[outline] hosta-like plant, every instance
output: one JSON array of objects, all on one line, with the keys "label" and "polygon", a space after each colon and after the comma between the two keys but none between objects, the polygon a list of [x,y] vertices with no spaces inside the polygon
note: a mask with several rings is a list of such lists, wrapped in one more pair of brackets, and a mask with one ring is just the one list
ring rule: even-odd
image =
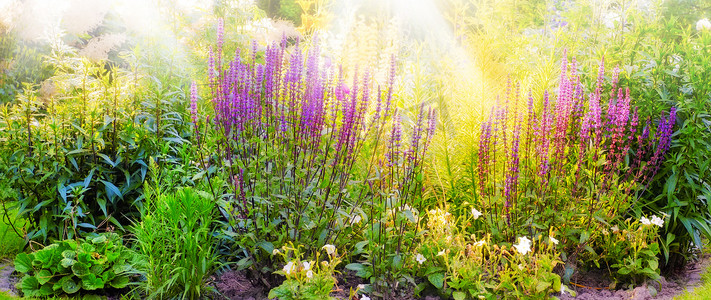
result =
[{"label": "hosta-like plant", "polygon": [[123,288],[129,285],[131,281],[131,275],[136,273],[132,265],[134,253],[122,244],[122,240],[116,233],[104,233],[77,240],[65,240],[51,245],[32,253],[21,253],[16,256],[14,263],[16,271],[25,274],[17,285],[26,297],[41,297],[64,294],[75,294],[81,291],[92,291],[110,288]]}]

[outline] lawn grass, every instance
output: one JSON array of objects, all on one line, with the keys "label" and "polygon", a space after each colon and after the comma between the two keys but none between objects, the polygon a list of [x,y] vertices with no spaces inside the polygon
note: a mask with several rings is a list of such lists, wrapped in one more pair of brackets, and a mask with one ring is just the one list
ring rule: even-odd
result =
[{"label": "lawn grass", "polygon": [[701,279],[703,284],[701,286],[697,287],[690,291],[688,290],[684,292],[685,293],[674,298],[676,300],[686,300],[707,299],[711,299],[711,267],[708,267],[701,275]]},{"label": "lawn grass", "polygon": [[[21,230],[24,224],[24,220],[15,218],[16,212],[11,210],[7,214],[8,217],[5,216],[5,208],[10,204],[6,203],[4,206],[0,204],[0,259],[13,259],[16,254],[21,251],[24,245],[24,237],[17,234],[9,224],[8,221],[12,222],[17,230]],[[0,299],[2,299],[2,295],[0,295]]]}]

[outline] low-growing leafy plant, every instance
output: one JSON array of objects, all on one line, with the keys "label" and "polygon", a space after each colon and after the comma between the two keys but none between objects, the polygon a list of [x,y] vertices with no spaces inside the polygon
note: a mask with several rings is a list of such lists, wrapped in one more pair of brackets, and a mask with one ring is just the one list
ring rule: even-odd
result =
[{"label": "low-growing leafy plant", "polygon": [[459,222],[447,211],[440,209],[428,211],[426,230],[421,242],[416,249],[412,259],[406,262],[408,268],[414,270],[416,275],[428,280],[418,285],[417,291],[423,291],[433,287],[444,297],[458,299],[498,299],[502,296],[507,299],[518,299],[522,298],[543,299],[562,288],[561,277],[553,271],[561,263],[559,252],[556,248],[559,242],[550,231],[547,237],[539,235],[531,239],[519,236],[517,244],[492,244],[491,236],[485,236],[480,239],[473,235],[467,236],[464,226],[473,222],[484,222],[477,210],[470,217],[460,217]]},{"label": "low-growing leafy plant", "polygon": [[25,274],[17,285],[26,297],[42,297],[63,294],[75,294],[81,291],[93,291],[108,288],[123,288],[131,284],[131,275],[137,274],[133,264],[135,253],[122,244],[122,239],[115,233],[92,234],[84,239],[66,240],[53,244],[32,253],[21,253],[16,256],[14,263],[16,271]]},{"label": "low-growing leafy plant", "polygon": [[659,280],[660,276],[659,260],[660,250],[658,230],[664,225],[664,218],[652,215],[651,219],[644,216],[638,219],[630,218],[609,228],[605,228],[591,238],[596,240],[591,244],[598,246],[598,251],[583,253],[584,259],[589,264],[594,264],[599,268],[602,264],[610,270],[610,275],[616,282],[636,284],[648,279]]},{"label": "low-growing leafy plant", "polygon": [[[280,249],[273,250],[273,255],[278,255],[283,257],[286,263],[282,269],[274,273],[287,277],[281,285],[270,290],[268,297],[271,299],[292,300],[311,299],[315,300],[320,299],[336,299],[329,295],[333,290],[338,280],[333,276],[337,273],[336,268],[340,263],[341,259],[337,252],[336,246],[328,244],[322,247],[322,251],[316,252],[314,260],[302,260],[304,254],[300,249],[300,247],[287,244]],[[328,260],[321,260],[321,252],[325,252]]]}]

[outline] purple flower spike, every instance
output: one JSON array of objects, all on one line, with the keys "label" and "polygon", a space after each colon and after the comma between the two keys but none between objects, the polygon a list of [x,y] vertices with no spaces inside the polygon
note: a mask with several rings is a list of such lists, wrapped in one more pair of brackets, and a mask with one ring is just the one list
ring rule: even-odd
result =
[{"label": "purple flower spike", "polygon": [[195,81],[193,81],[191,85],[190,91],[191,101],[191,113],[192,121],[196,127],[197,125],[198,127],[198,121],[197,123],[198,118],[197,105],[197,97],[198,99],[197,90],[197,85]]}]

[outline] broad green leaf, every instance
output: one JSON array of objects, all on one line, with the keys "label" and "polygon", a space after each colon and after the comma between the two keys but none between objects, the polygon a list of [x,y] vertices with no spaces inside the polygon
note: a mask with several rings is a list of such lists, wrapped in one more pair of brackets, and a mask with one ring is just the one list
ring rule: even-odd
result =
[{"label": "broad green leaf", "polygon": [[89,290],[93,290],[100,289],[104,288],[104,281],[100,278],[95,275],[95,274],[92,273],[82,278],[82,285],[84,289]]},{"label": "broad green leaf", "polygon": [[72,258],[76,257],[76,252],[72,250],[66,250],[62,252],[62,257],[65,258]]},{"label": "broad green leaf", "polygon": [[25,296],[30,296],[30,297],[38,295],[38,290],[40,286],[40,285],[37,279],[33,276],[25,275],[22,279],[20,285],[20,287],[22,291]]},{"label": "broad green leaf", "polygon": [[546,281],[541,281],[543,280],[539,281],[538,282],[536,286],[536,292],[540,292],[539,293],[544,291],[551,286],[551,283]]},{"label": "broad green leaf", "polygon": [[26,273],[32,270],[32,262],[34,258],[31,254],[21,253],[16,256],[14,263],[15,267],[15,270],[21,273]]},{"label": "broad green leaf", "polygon": [[36,277],[39,284],[42,285],[50,281],[53,276],[49,270],[43,269],[44,270],[40,270],[35,276]]},{"label": "broad green leaf", "polygon": [[54,294],[53,284],[47,283],[43,284],[42,284],[37,293],[40,297],[45,297]]},{"label": "broad green leaf", "polygon": [[128,277],[129,276],[120,276],[115,278],[109,282],[110,286],[114,288],[122,288],[126,287],[129,283],[130,281]]},{"label": "broad green leaf", "polygon": [[70,294],[72,294],[78,292],[81,287],[81,285],[76,283],[71,277],[72,276],[66,276],[62,278],[62,289],[65,293]]},{"label": "broad green leaf", "polygon": [[428,277],[429,282],[433,284],[433,286],[434,286],[439,289],[443,288],[444,280],[444,274],[442,273],[432,273],[434,274],[430,274]]},{"label": "broad green leaf", "polygon": [[103,243],[107,241],[107,239],[105,235],[101,235],[97,236],[92,239],[91,240],[93,244],[98,244]]},{"label": "broad green leaf", "polygon": [[456,300],[462,300],[466,299],[466,293],[460,291],[456,291],[452,293],[453,298]]},{"label": "broad green leaf", "polygon": [[90,274],[90,269],[89,265],[81,262],[76,262],[71,266],[72,271],[76,276],[81,278]]},{"label": "broad green leaf", "polygon": [[70,258],[63,258],[60,263],[62,267],[66,268],[70,268],[76,261],[74,259]]},{"label": "broad green leaf", "polygon": [[262,241],[257,243],[257,246],[261,248],[269,254],[271,255],[273,253],[274,247],[272,243],[267,241]]}]

